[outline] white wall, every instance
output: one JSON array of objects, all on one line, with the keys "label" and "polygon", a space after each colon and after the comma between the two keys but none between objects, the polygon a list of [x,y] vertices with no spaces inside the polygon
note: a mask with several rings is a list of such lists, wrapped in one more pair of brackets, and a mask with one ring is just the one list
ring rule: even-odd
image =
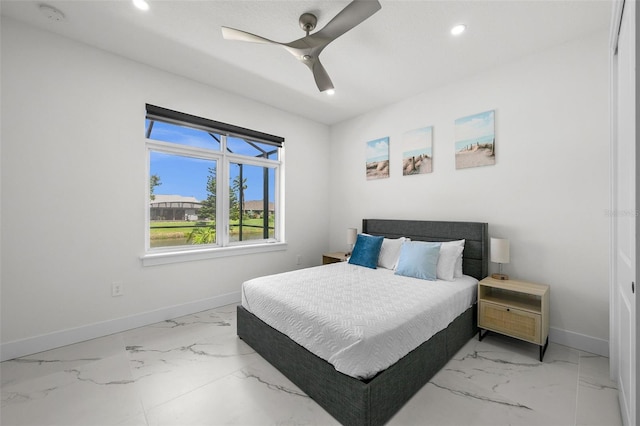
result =
[{"label": "white wall", "polygon": [[[503,269],[514,278],[550,284],[551,288],[551,340],[599,353],[608,353],[608,219],[605,212],[608,207],[609,153],[607,33],[603,32],[534,55],[512,64],[369,113],[332,127],[331,178],[331,249],[345,249],[345,228],[357,226],[360,230],[362,218],[400,218],[489,222],[489,235],[507,238],[511,241],[511,262]],[[456,170],[454,160],[454,119],[492,109],[496,110],[496,165],[479,168]],[[402,176],[402,136],[405,131],[432,125],[434,129],[434,172],[426,175]],[[365,177],[365,142],[385,136],[390,136],[391,170],[389,179],[367,181]]]},{"label": "white wall", "polygon": [[[318,264],[322,250],[345,250],[345,227],[361,226],[361,218],[396,218],[487,221],[492,235],[511,239],[512,261],[505,269],[512,277],[551,284],[551,339],[598,353],[607,353],[608,329],[607,249],[608,245],[608,94],[607,35],[599,33],[461,82],[426,93],[334,126],[331,131],[325,126],[228,93],[2,18],[1,241],[1,308],[2,358],[10,357],[133,326],[151,320],[238,299],[240,284],[249,277]],[[143,133],[145,102],[286,137],[286,185],[287,251],[142,268],[139,256],[144,252],[145,156]],[[458,117],[496,108],[497,165],[474,169],[454,170],[453,121]],[[434,173],[403,178],[401,169],[402,135],[404,131],[434,125]],[[391,178],[377,181],[365,181],[365,141],[391,136]],[[113,279],[124,282],[125,296],[112,299],[109,288]],[[311,158],[318,175],[308,173]],[[297,255],[302,254],[303,265],[295,265]]]},{"label": "white wall", "polygon": [[[33,28],[2,17],[2,211],[1,308],[2,358],[7,358],[136,325],[239,299],[240,284],[247,278],[321,263],[321,254],[328,246],[328,216],[322,206],[328,205],[328,181],[309,172],[311,158],[319,175],[329,167],[329,131],[328,127],[234,95]],[[143,268],[139,256],[144,253],[145,177],[144,117],[146,103],[286,137],[286,227],[288,247],[285,251]],[[111,281],[123,281],[125,296],[111,298]],[[302,255],[302,265],[296,265],[297,254]]]}]

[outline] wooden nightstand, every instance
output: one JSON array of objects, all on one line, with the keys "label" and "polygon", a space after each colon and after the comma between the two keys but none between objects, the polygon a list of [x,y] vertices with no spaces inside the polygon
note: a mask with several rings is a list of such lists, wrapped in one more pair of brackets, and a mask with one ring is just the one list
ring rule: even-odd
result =
[{"label": "wooden nightstand", "polygon": [[[548,285],[537,284],[514,280],[499,280],[488,277],[478,283],[478,315],[479,341],[483,338],[489,330],[539,345],[541,362],[548,345],[549,323],[549,299],[550,289]],[[484,336],[482,330],[486,330]]]},{"label": "wooden nightstand", "polygon": [[322,263],[323,265],[340,262],[345,261],[347,260],[348,256],[346,252],[334,252],[330,253],[324,253],[322,256]]}]

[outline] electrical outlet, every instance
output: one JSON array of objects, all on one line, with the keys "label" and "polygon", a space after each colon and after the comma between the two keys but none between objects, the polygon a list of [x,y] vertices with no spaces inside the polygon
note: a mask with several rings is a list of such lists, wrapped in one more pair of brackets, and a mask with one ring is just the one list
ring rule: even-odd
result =
[{"label": "electrical outlet", "polygon": [[116,297],[124,295],[123,290],[123,283],[120,281],[114,281],[112,284],[112,297]]}]

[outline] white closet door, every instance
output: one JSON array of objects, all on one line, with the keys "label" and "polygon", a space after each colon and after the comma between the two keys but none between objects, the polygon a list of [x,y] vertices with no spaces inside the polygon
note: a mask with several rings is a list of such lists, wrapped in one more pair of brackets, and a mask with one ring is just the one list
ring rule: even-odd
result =
[{"label": "white closet door", "polygon": [[636,159],[636,96],[635,73],[636,64],[635,51],[635,1],[625,0],[617,40],[617,52],[614,56],[612,65],[613,93],[612,206],[612,300],[612,365],[619,391],[619,400],[624,423],[628,425],[636,425],[637,418],[636,411],[637,386],[636,382],[637,364],[636,339],[637,335],[636,298],[637,291],[636,270],[636,227],[637,223],[636,190],[637,180]]}]

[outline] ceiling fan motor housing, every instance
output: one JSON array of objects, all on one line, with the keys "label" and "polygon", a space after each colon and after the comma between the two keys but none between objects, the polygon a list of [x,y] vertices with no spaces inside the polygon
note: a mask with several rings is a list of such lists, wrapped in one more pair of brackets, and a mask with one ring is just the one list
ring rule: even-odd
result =
[{"label": "ceiling fan motor housing", "polygon": [[310,13],[305,13],[300,16],[299,20],[299,24],[302,29],[306,32],[308,33],[312,31],[316,28],[317,22],[317,17],[314,15]]}]

